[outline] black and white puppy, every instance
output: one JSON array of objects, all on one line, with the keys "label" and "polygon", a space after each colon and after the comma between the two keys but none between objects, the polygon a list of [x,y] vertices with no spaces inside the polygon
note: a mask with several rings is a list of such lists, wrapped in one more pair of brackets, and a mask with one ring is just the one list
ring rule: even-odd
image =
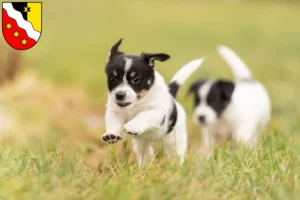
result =
[{"label": "black and white puppy", "polygon": [[106,67],[107,81],[109,93],[106,113],[105,118],[106,128],[106,132],[101,138],[108,143],[115,143],[122,139],[123,135],[123,131],[131,135],[133,140],[134,150],[137,155],[139,167],[143,165],[144,152],[148,152],[151,157],[154,153],[152,143],[156,141],[163,141],[167,154],[171,155],[171,150],[175,149],[180,158],[180,163],[183,164],[187,145],[186,116],[184,109],[175,99],[179,87],[194,71],[200,67],[203,59],[194,60],[182,67],[174,76],[169,86],[165,83],[164,78],[153,68],[156,60],[162,62],[168,60],[170,56],[163,53],[149,54],[151,53],[143,53],[140,55],[128,55],[121,52],[118,49],[122,41],[122,38],[112,47],[109,56]]},{"label": "black and white puppy", "polygon": [[194,112],[194,120],[198,122],[202,127],[203,150],[206,152],[214,147],[219,138],[231,138],[238,144],[245,144],[253,147],[256,143],[258,138],[258,134],[262,131],[270,120],[271,106],[269,96],[264,86],[259,82],[252,79],[251,73],[241,59],[230,49],[224,46],[218,47],[218,52],[229,65],[234,73],[236,79],[234,82],[225,80],[201,80],[192,84],[189,91],[194,94],[194,103],[195,107]]}]

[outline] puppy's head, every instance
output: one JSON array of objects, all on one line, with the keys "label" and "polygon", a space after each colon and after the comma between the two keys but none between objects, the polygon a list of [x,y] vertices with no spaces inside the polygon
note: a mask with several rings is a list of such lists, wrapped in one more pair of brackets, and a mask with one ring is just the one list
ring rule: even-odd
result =
[{"label": "puppy's head", "polygon": [[165,61],[171,57],[166,54],[162,53],[152,54],[147,53],[143,53],[140,55],[127,55],[119,51],[119,47],[122,42],[122,38],[112,47],[108,57],[106,68],[107,79],[107,83],[111,98],[117,105],[121,107],[125,107],[133,104],[139,100],[146,96],[149,90],[152,86],[155,80],[154,73],[154,60]]},{"label": "puppy's head", "polygon": [[221,115],[226,108],[229,103],[231,99],[232,94],[234,90],[234,83],[227,81],[220,80],[216,81],[208,80],[202,80],[198,81],[191,85],[189,92],[194,95],[194,120],[198,123],[202,125],[210,125],[215,123]]}]

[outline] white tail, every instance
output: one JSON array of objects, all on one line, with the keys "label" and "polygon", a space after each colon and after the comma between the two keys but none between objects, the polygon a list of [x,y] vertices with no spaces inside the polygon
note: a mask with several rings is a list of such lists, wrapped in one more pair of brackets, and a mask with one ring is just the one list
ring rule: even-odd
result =
[{"label": "white tail", "polygon": [[204,59],[205,58],[200,58],[202,59],[196,59],[192,61],[191,61],[185,65],[175,74],[171,80],[171,82],[175,82],[180,85],[184,83],[187,79],[188,78],[200,67]]},{"label": "white tail", "polygon": [[192,61],[191,61],[185,65],[175,74],[171,80],[171,83],[169,84],[170,92],[175,98],[180,86],[181,85],[200,67],[204,59],[205,58],[200,58],[202,59],[196,59]]},{"label": "white tail", "polygon": [[231,68],[235,77],[236,80],[240,80],[247,79],[251,80],[252,79],[252,75],[247,66],[237,55],[236,53],[229,48],[225,46],[218,46],[217,50],[218,50],[219,53],[225,61]]}]

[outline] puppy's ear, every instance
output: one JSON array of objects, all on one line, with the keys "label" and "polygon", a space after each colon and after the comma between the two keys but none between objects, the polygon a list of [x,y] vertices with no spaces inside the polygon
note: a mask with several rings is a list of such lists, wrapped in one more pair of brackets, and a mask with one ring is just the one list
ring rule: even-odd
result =
[{"label": "puppy's ear", "polygon": [[122,54],[124,53],[119,51],[119,46],[121,45],[123,38],[122,38],[114,45],[113,45],[109,53],[108,52],[108,57],[107,61],[109,61],[113,56]]},{"label": "puppy's ear", "polygon": [[191,94],[196,95],[194,94],[198,94],[197,93],[200,88],[207,80],[199,80],[201,81],[197,81],[190,85],[190,86],[187,92],[186,91],[185,97],[187,97]]},{"label": "puppy's ear", "polygon": [[199,85],[196,81],[195,83],[191,84],[188,90],[185,95],[185,99],[186,98],[191,94],[195,94],[195,93],[197,89],[198,87],[199,89]]},{"label": "puppy's ear", "polygon": [[229,102],[233,93],[235,85],[233,85],[235,84],[229,81],[219,81],[218,84],[221,90],[221,96],[222,100],[226,101],[224,102]]},{"label": "puppy's ear", "polygon": [[163,62],[169,59],[171,57],[167,54],[161,53],[152,54],[148,53],[142,53],[141,56],[144,60],[150,67],[154,67],[154,61],[157,60]]}]

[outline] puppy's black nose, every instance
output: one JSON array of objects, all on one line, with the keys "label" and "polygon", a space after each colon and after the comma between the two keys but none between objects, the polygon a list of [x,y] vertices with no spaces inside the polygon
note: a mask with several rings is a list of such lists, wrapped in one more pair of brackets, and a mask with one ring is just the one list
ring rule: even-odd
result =
[{"label": "puppy's black nose", "polygon": [[206,119],[204,115],[202,115],[198,116],[198,118],[199,122],[204,123],[205,123]]},{"label": "puppy's black nose", "polygon": [[119,92],[117,93],[116,94],[116,99],[120,101],[125,99],[126,95],[124,92]]}]

